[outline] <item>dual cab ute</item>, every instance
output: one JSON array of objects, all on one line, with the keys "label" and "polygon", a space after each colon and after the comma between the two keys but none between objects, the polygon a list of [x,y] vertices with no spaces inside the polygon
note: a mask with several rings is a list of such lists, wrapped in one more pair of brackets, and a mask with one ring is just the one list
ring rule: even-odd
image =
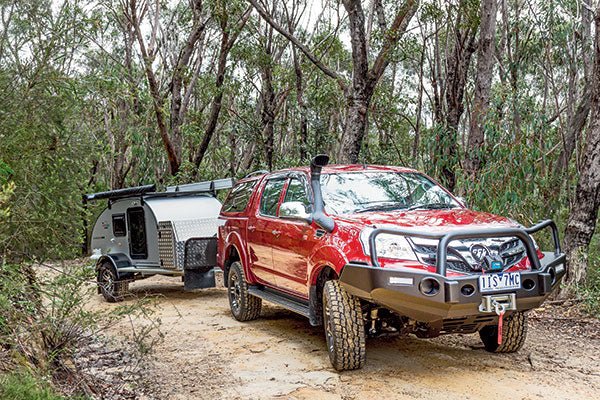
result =
[{"label": "dual cab ute", "polygon": [[[523,344],[527,329],[526,311],[538,307],[559,284],[566,271],[555,224],[547,220],[527,229],[507,218],[467,209],[462,202],[427,176],[414,170],[390,166],[346,165],[328,166],[328,156],[321,155],[314,158],[310,168],[294,168],[271,173],[254,174],[238,181],[225,202],[220,215],[225,223],[219,227],[217,263],[223,269],[232,314],[239,322],[259,318],[262,300],[277,304],[307,317],[312,325],[323,325],[331,363],[338,371],[362,368],[366,358],[365,337],[391,333],[413,334],[421,338],[431,338],[442,334],[478,332],[487,351],[501,353],[518,351]],[[545,228],[550,228],[554,245],[553,252],[541,252],[531,235]]]}]

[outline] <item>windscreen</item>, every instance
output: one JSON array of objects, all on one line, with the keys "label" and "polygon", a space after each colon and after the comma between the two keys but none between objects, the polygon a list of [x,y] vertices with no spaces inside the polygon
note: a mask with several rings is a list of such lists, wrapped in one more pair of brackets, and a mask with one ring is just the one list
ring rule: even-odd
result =
[{"label": "windscreen", "polygon": [[363,172],[353,172],[321,175],[321,184],[326,211],[330,214],[345,214],[375,211],[410,210],[425,209],[440,209],[461,207],[459,203],[441,187],[422,174],[378,171],[367,171]]}]

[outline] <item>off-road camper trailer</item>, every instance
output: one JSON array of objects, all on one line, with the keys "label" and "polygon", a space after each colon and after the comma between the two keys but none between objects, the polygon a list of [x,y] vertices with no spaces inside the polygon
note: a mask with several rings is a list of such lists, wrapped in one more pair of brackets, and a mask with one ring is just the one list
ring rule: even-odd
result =
[{"label": "off-road camper trailer", "polygon": [[98,216],[92,231],[90,246],[96,265],[99,292],[110,302],[120,301],[127,290],[130,282],[157,274],[169,276],[182,276],[186,290],[215,287],[216,240],[221,204],[216,197],[216,190],[232,188],[232,178],[212,181],[169,187],[163,192],[156,192],[154,184],[85,195],[83,201],[108,200],[107,208]]}]

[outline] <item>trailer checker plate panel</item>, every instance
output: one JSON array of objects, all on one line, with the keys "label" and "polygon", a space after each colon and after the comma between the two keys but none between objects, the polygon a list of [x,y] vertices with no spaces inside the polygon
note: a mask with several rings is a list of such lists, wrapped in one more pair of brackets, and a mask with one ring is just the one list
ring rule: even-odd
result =
[{"label": "trailer checker plate panel", "polygon": [[479,287],[481,292],[494,292],[504,290],[521,289],[521,275],[517,272],[510,273],[486,274],[479,276]]}]

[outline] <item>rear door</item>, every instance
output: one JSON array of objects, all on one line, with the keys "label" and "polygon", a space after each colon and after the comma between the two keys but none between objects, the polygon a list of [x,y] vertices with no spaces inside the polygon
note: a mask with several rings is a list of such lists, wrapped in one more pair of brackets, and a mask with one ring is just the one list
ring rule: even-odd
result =
[{"label": "rear door", "polygon": [[[283,219],[279,219],[279,228],[280,234],[273,237],[273,268],[278,277],[278,283],[281,288],[307,298],[309,289],[307,272],[308,268],[308,259],[318,240],[315,236],[315,229],[305,222]],[[310,199],[310,191],[307,179],[300,174],[289,179],[282,203],[295,201],[303,203],[307,212],[312,212]]]},{"label": "rear door", "polygon": [[266,180],[262,189],[258,208],[248,221],[247,234],[247,238],[250,261],[252,266],[252,271],[259,280],[263,283],[275,286],[277,285],[277,276],[273,270],[272,245],[274,237],[280,232],[279,221],[277,214],[280,202],[287,179],[284,177],[276,177]]}]

